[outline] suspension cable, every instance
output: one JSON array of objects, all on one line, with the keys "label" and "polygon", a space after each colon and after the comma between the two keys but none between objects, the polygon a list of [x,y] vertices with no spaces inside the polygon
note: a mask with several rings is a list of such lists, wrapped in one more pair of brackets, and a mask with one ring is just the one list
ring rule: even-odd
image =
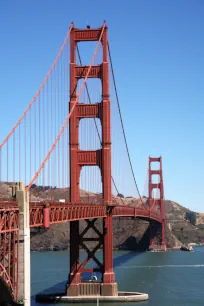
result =
[{"label": "suspension cable", "polygon": [[61,129],[58,135],[49,151],[39,168],[30,182],[26,189],[26,191],[29,191],[30,188],[36,179],[39,175],[41,171],[44,167],[46,163],[56,146],[64,131],[65,127],[66,127],[73,112],[78,102],[80,96],[86,83],[92,67],[94,63],[95,58],[97,54],[99,47],[103,34],[106,25],[105,21],[101,31],[100,36],[98,41],[92,58],[85,77],[84,78],[83,82],[78,92],[77,93],[77,97]]},{"label": "suspension cable", "polygon": [[[95,126],[97,133],[98,137],[101,145],[102,147],[102,142],[98,128],[95,117],[94,119]],[[89,92],[87,83],[86,82],[85,86],[88,98],[89,104],[92,104]],[[83,66],[82,63],[82,62],[79,50],[78,44],[76,44],[77,53],[79,58],[80,65]],[[112,182],[113,183],[115,188],[117,192],[118,195],[119,193],[119,191],[117,187],[114,179],[113,176],[111,176]],[[122,198],[120,197],[121,200],[124,205],[125,205],[125,204]]]},{"label": "suspension cable", "polygon": [[1,149],[15,131],[18,126],[19,126],[21,122],[25,117],[28,112],[36,100],[40,93],[44,87],[52,72],[55,67],[57,62],[61,55],[67,42],[71,32],[73,25],[72,23],[71,25],[63,43],[50,69],[43,82],[39,88],[37,92],[33,98],[20,118],[16,123],[12,129],[0,145],[0,149]]},{"label": "suspension cable", "polygon": [[124,138],[129,161],[131,169],[131,170],[133,177],[136,189],[139,195],[139,197],[143,204],[143,202],[142,197],[141,197],[134,173],[132,164],[131,160],[126,136],[123,122],[121,110],[119,100],[116,84],[116,82],[114,72],[112,60],[110,48],[109,43],[108,44],[108,50],[111,67],[111,69],[113,80],[115,92],[117,104],[120,117],[121,124]]}]

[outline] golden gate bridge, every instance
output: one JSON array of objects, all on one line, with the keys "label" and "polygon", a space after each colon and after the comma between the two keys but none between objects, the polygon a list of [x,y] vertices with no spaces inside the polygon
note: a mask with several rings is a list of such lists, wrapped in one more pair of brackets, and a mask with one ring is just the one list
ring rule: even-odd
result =
[{"label": "golden gate bridge", "polygon": [[[112,218],[117,217],[127,217],[140,218],[149,221],[149,245],[166,251],[164,194],[161,157],[155,158],[149,157],[148,174],[148,197],[145,202],[139,191],[134,173],[127,142],[117,90],[108,36],[108,29],[105,21],[101,28],[94,28],[78,29],[71,25],[60,50],[45,79],[34,97],[20,118],[0,145],[0,277],[5,286],[9,289],[14,300],[18,301],[24,298],[25,287],[23,275],[24,271],[22,260],[25,256],[23,249],[25,234],[25,223],[23,219],[22,206],[27,207],[28,216],[27,220],[29,227],[40,227],[49,228],[53,223],[70,222],[70,268],[66,292],[67,296],[118,296],[118,288],[114,273],[113,260],[113,247]],[[86,42],[96,42],[95,49],[90,64],[83,64],[79,46]],[[102,276],[100,282],[92,283],[84,283],[81,275],[86,272],[100,272]],[[132,191],[135,187],[136,195],[130,205],[124,197],[117,197],[123,190]],[[99,248],[103,248],[103,261],[97,258],[96,253]],[[87,254],[86,259],[81,260],[79,251],[81,247]],[[87,263],[92,260],[96,266],[91,268],[86,267]],[[91,228],[94,232],[94,237],[87,237],[87,233]],[[101,219],[102,229],[97,228],[96,220]],[[85,229],[81,230],[80,224],[84,219],[86,223]],[[157,183],[152,181],[155,175],[159,178]],[[155,163],[159,164],[157,170],[151,166]],[[155,196],[154,189],[159,190],[159,195]],[[86,244],[92,242],[94,248]],[[89,81],[94,81],[91,86]],[[96,84],[94,80],[101,82]]]}]

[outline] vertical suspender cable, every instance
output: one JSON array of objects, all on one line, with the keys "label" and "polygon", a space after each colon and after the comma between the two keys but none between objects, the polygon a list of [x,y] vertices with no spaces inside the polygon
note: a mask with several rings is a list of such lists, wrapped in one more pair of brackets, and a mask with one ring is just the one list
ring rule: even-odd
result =
[{"label": "vertical suspender cable", "polygon": [[17,122],[10,132],[4,140],[0,145],[0,149],[1,149],[13,133],[20,124],[23,119],[24,118],[31,107],[36,100],[40,93],[47,81],[50,75],[55,67],[55,66],[58,61],[59,57],[60,57],[63,50],[66,45],[67,42],[70,35],[70,33],[73,27],[73,24],[71,24],[71,25],[63,43],[61,47],[59,52],[58,52],[57,56],[54,61],[52,66],[45,78],[39,89],[33,99],[28,106],[21,117]]}]

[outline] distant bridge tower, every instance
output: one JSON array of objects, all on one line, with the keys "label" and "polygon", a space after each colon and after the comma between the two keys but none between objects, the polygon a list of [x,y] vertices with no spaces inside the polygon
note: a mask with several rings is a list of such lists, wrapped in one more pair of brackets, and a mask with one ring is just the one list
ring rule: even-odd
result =
[{"label": "distant bridge tower", "polygon": [[[103,54],[103,60],[101,65],[92,66],[88,78],[100,78],[102,87],[102,100],[100,103],[90,104],[77,103],[70,120],[70,201],[74,204],[79,203],[80,199],[80,172],[83,166],[97,166],[101,169],[103,196],[104,205],[107,205],[108,216],[103,219],[103,229],[102,233],[96,228],[95,223],[96,219],[87,220],[87,228],[80,233],[79,221],[74,221],[70,222],[70,269],[68,290],[67,292],[69,296],[88,295],[99,295],[114,296],[118,295],[117,284],[115,281],[113,269],[113,256],[112,251],[113,247],[112,226],[112,220],[111,209],[112,201],[111,178],[111,145],[109,84],[108,52],[108,30],[106,25],[101,38]],[[88,67],[76,65],[76,46],[77,42],[98,41],[101,34],[102,28],[94,29],[87,27],[87,29],[72,29],[70,39],[70,111],[76,102],[76,89],[78,80],[85,77],[87,73]],[[101,122],[102,132],[102,146],[100,150],[94,151],[81,151],[79,148],[79,121],[84,118],[99,118]],[[98,272],[102,273],[102,283],[82,283],[81,276],[81,272]],[[87,253],[87,259],[80,263],[79,248],[82,247]],[[96,257],[96,252],[100,246],[103,246],[103,264]],[[98,236],[98,238],[88,238],[84,236],[91,227]],[[92,269],[84,267],[91,258],[99,268]],[[85,243],[88,241],[94,241],[99,244],[91,251]]]},{"label": "distant bridge tower", "polygon": [[[165,229],[166,220],[165,216],[165,212],[164,191],[163,179],[162,166],[162,157],[155,158],[151,157],[149,157],[149,165],[148,169],[149,179],[149,195],[148,200],[150,210],[153,210],[160,209],[161,219],[161,224],[155,223],[150,224],[150,247],[153,248],[155,247],[155,241],[157,237],[156,237],[159,232],[160,236],[160,240],[161,248],[166,251]],[[153,183],[152,180],[152,176],[154,175],[158,175],[159,179],[158,183]],[[155,162],[159,163],[159,168],[155,170],[156,169],[152,170],[151,165]],[[159,196],[156,198],[153,197],[153,190],[155,189],[159,190]]]}]

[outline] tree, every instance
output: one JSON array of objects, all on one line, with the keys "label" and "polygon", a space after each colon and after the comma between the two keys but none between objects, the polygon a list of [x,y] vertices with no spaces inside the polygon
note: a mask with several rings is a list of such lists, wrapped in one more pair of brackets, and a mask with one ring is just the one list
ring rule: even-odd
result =
[{"label": "tree", "polygon": [[124,198],[124,195],[120,193],[119,194],[118,192],[117,197]]},{"label": "tree", "polygon": [[186,212],[186,218],[185,216],[186,220],[189,220],[191,224],[195,225],[196,223],[196,213],[192,211],[188,211],[190,212]]}]

